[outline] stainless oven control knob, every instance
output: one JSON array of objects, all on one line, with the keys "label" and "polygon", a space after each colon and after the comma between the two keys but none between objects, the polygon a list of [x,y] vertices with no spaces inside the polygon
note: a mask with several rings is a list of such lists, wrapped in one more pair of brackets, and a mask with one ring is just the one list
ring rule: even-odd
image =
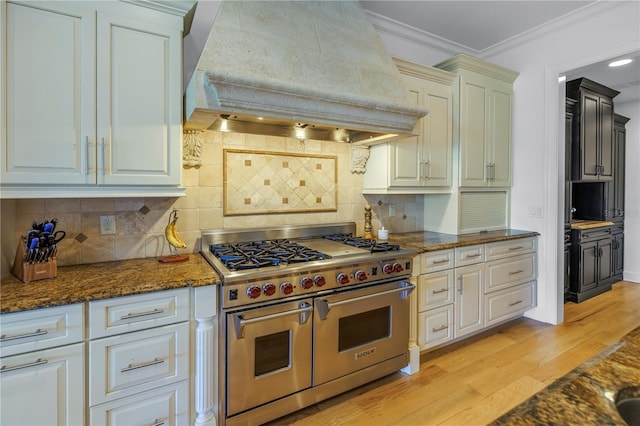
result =
[{"label": "stainless oven control knob", "polygon": [[288,295],[292,293],[294,289],[292,284],[289,282],[283,282],[280,286],[280,290],[284,295]]},{"label": "stainless oven control knob", "polygon": [[336,281],[340,284],[345,285],[343,284],[348,284],[350,280],[349,279],[348,275],[344,273],[338,273],[336,277]]},{"label": "stainless oven control knob", "polygon": [[392,264],[384,264],[382,268],[383,272],[386,274],[390,274],[394,272],[394,268]]},{"label": "stainless oven control knob", "polygon": [[253,285],[247,289],[247,296],[252,299],[258,298],[262,293],[261,287]]},{"label": "stainless oven control knob", "polygon": [[396,272],[402,272],[404,269],[402,265],[398,263],[393,263],[393,271]]},{"label": "stainless oven control knob", "polygon": [[324,276],[320,275],[316,275],[313,280],[315,284],[317,287],[321,287],[325,285],[326,284],[326,280]]},{"label": "stainless oven control knob", "polygon": [[359,281],[365,281],[367,278],[367,274],[362,270],[357,270],[354,275],[356,280]]},{"label": "stainless oven control knob", "polygon": [[300,284],[302,288],[307,289],[313,287],[314,283],[313,279],[312,279],[309,277],[304,277],[300,280]]},{"label": "stainless oven control knob", "polygon": [[263,293],[267,296],[272,296],[276,291],[276,287],[273,283],[269,282],[267,283],[265,283],[262,288]]}]

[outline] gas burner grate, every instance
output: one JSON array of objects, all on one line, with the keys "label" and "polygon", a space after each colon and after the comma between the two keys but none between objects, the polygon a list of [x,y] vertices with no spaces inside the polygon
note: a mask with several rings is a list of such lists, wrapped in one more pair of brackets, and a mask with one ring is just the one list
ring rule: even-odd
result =
[{"label": "gas burner grate", "polygon": [[379,242],[374,239],[359,237],[355,237],[351,234],[337,234],[333,235],[329,235],[324,237],[326,239],[342,243],[348,245],[369,250],[371,252],[386,252],[400,249],[400,246],[396,244],[385,243]]},{"label": "gas burner grate", "polygon": [[330,259],[331,256],[309,248],[289,240],[267,240],[265,241],[244,242],[242,243],[210,245],[210,250],[229,270],[237,270],[252,269],[269,266],[276,266],[282,264],[299,263],[319,260]]}]

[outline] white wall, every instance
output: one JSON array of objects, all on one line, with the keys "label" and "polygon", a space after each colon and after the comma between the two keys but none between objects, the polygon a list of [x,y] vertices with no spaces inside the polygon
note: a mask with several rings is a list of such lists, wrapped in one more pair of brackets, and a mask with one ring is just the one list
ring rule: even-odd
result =
[{"label": "white wall", "polygon": [[[560,73],[636,50],[640,47],[640,30],[638,26],[640,2],[598,2],[567,18],[482,53],[484,59],[521,73],[514,85],[514,121],[513,172],[511,227],[540,232],[539,254],[538,307],[528,313],[532,318],[551,323],[563,322],[563,291],[561,283],[563,217],[561,213],[563,196],[562,192],[564,176],[564,85],[558,85],[558,77]],[[401,31],[392,32],[372,18],[390,54],[429,65],[461,51],[454,46],[447,46],[427,40],[420,47],[415,37],[403,39]],[[631,232],[625,246],[628,268],[634,268],[631,256],[640,253],[640,238],[633,238]],[[633,182],[640,182],[637,168],[629,167],[627,196],[632,190]],[[529,207],[541,207],[543,218],[529,218]],[[627,211],[640,208],[630,195],[626,207]],[[639,122],[637,107],[629,112],[632,121]],[[637,225],[628,220],[629,231],[638,235]],[[628,145],[637,144],[637,131]],[[624,275],[631,278],[632,272]]]},{"label": "white wall", "polygon": [[624,279],[629,281],[640,282],[640,236],[640,166],[640,119],[640,101],[631,103],[615,104],[615,112],[632,119],[626,124],[626,154],[625,219],[625,245],[624,252],[625,260]]}]

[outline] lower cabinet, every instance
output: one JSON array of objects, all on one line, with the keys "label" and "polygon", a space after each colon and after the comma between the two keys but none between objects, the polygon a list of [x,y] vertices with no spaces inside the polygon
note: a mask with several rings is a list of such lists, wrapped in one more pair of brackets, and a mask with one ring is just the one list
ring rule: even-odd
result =
[{"label": "lower cabinet", "polygon": [[610,226],[586,230],[572,229],[572,238],[571,267],[572,273],[569,300],[578,303],[610,290],[613,279],[613,243]]},{"label": "lower cabinet", "polygon": [[469,336],[485,329],[517,317],[536,305],[537,251],[537,239],[534,237],[461,247],[424,253],[419,256],[420,273],[417,277],[417,345],[422,350],[438,347]]},{"label": "lower cabinet", "polygon": [[10,426],[35,426],[66,425],[70,426],[83,425],[85,412],[84,389],[84,343],[77,344],[44,350],[3,358],[0,376],[1,406],[0,424]]},{"label": "lower cabinet", "polygon": [[623,225],[621,224],[614,227],[612,238],[612,258],[613,267],[612,275],[613,273],[612,281],[615,282],[619,281],[623,279],[624,263],[624,234]]}]

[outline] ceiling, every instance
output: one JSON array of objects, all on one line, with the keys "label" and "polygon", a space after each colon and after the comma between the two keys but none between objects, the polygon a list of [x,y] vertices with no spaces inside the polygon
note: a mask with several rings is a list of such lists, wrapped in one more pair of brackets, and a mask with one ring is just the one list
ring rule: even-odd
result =
[{"label": "ceiling", "polygon": [[[392,1],[380,0],[368,1],[360,0],[361,4],[369,11],[418,30],[438,39],[442,39],[478,54],[503,42],[533,30],[590,5],[595,1],[518,1],[486,1],[482,0],[468,1],[449,0],[445,1]],[[608,67],[609,60],[575,70],[567,71],[568,80],[579,77],[585,77],[622,92],[615,100],[621,102],[640,100],[640,52],[635,52],[633,62],[629,65],[617,68]]]}]

